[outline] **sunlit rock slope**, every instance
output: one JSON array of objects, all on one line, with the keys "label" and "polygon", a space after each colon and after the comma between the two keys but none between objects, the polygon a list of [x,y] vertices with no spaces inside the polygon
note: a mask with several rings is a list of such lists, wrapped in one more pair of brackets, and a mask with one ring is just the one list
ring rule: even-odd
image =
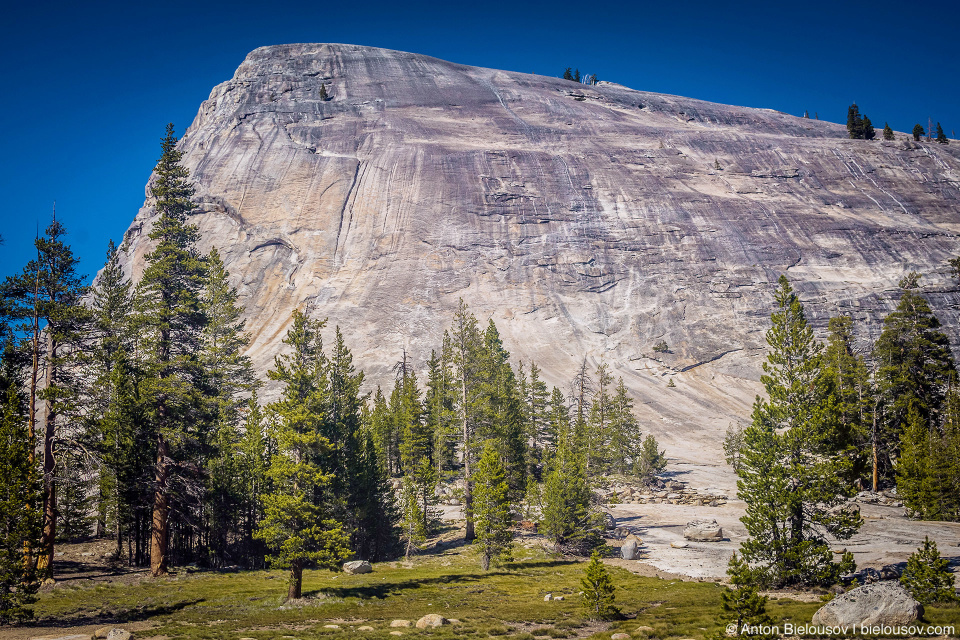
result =
[{"label": "sunlit rock slope", "polygon": [[[539,363],[550,383],[565,386],[580,359],[608,363],[633,393],[646,431],[656,434],[679,469],[699,483],[731,484],[718,449],[723,431],[731,421],[746,418],[756,392],[774,281],[786,272],[819,330],[838,312],[853,315],[865,346],[894,302],[897,282],[906,271],[923,271],[924,292],[955,336],[958,292],[945,262],[960,252],[959,144],[915,143],[901,132],[893,142],[848,140],[844,126],[774,112],[638,91],[608,82],[589,87],[555,78],[459,65],[416,54],[350,45],[299,44],[258,48],[240,65],[233,78],[215,87],[181,142],[203,212],[196,217],[206,248],[218,246],[246,304],[252,356],[261,372],[270,366],[295,307],[340,325],[371,384],[390,382],[390,369],[405,348],[422,367],[462,297],[482,320],[493,316],[515,358]],[[126,235],[131,270],[138,275],[149,247],[147,235],[155,213],[149,197]],[[653,353],[660,339],[672,352]],[[320,101],[322,83],[332,99]]]}]

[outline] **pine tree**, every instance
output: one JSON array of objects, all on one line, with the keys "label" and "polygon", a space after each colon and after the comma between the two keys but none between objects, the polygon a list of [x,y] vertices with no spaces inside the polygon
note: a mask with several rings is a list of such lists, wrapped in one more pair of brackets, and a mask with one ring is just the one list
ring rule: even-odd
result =
[{"label": "pine tree", "polygon": [[426,536],[432,528],[432,517],[431,508],[434,503],[434,493],[438,479],[437,471],[432,459],[433,454],[434,436],[425,420],[415,373],[404,368],[401,376],[397,378],[394,392],[396,411],[395,415],[401,435],[400,442],[401,466],[404,473],[405,491],[410,492],[409,499],[417,504],[410,503],[405,511],[410,518],[413,511],[420,520],[416,529]]},{"label": "pine tree", "polygon": [[585,568],[584,574],[580,581],[580,585],[583,593],[582,598],[582,605],[587,617],[596,620],[607,620],[615,618],[620,615],[620,609],[614,606],[615,596],[615,586],[608,572],[602,562],[598,551],[594,551],[589,562]]},{"label": "pine tree", "polygon": [[237,466],[240,500],[238,507],[240,524],[239,542],[240,556],[247,567],[260,568],[266,552],[262,547],[262,542],[253,537],[264,514],[263,496],[270,492],[270,482],[268,473],[275,446],[267,431],[266,417],[260,405],[256,389],[247,402],[243,433],[235,449],[238,457]]},{"label": "pine tree", "polygon": [[894,132],[886,121],[883,131],[883,139],[887,141],[893,141],[895,138]]},{"label": "pine tree", "polygon": [[478,437],[483,440],[493,438],[497,440],[505,468],[513,502],[519,502],[526,489],[526,463],[527,459],[523,405],[516,378],[509,362],[509,353],[505,350],[494,322],[490,319],[483,337],[483,344],[480,354],[480,365],[481,377],[479,410]]},{"label": "pine tree", "polygon": [[596,387],[592,397],[586,436],[583,443],[586,453],[586,472],[589,476],[592,469],[599,471],[609,470],[611,466],[610,444],[613,413],[613,402],[609,392],[613,379],[609,372],[609,368],[606,363],[602,363],[597,367],[596,376]]},{"label": "pine tree", "polygon": [[610,452],[613,471],[623,474],[631,473],[640,459],[641,445],[641,432],[639,422],[633,412],[633,401],[629,396],[622,377],[618,379],[618,385],[611,403],[610,432]]},{"label": "pine tree", "polygon": [[544,449],[549,449],[552,444],[549,440],[549,420],[547,408],[549,394],[546,383],[541,379],[541,372],[536,363],[531,363],[529,378],[527,382],[524,397],[527,424],[528,444],[528,456],[530,471],[539,477],[544,460]]},{"label": "pine tree", "polygon": [[912,130],[912,134],[915,141],[920,141],[921,137],[925,134],[924,128],[919,124],[915,124]]},{"label": "pine tree", "polygon": [[721,595],[721,607],[720,622],[735,625],[736,633],[726,633],[727,637],[771,638],[775,636],[754,633],[749,627],[760,627],[772,624],[772,620],[766,613],[767,597],[759,595],[759,576],[735,552],[729,562],[727,572],[735,588],[725,587]]},{"label": "pine tree", "polygon": [[858,106],[854,102],[848,109],[847,127],[849,138],[854,139],[863,139],[864,135],[863,128],[863,120],[859,112]]},{"label": "pine tree", "polygon": [[270,492],[262,496],[265,512],[255,534],[273,552],[267,559],[272,567],[290,569],[288,599],[301,597],[303,570],[311,565],[334,570],[350,553],[348,536],[332,515],[330,490],[331,477],[322,467],[323,461],[331,456],[334,445],[322,435],[325,405],[328,400],[329,386],[320,332],[324,322],[311,320],[298,310],[293,313],[291,325],[284,342],[293,352],[275,357],[275,366],[267,376],[282,385],[281,398],[267,407],[273,417],[276,451],[271,459],[268,473],[271,483]]},{"label": "pine tree", "polygon": [[568,434],[560,438],[557,451],[548,461],[548,472],[541,494],[541,530],[558,551],[564,548],[574,551],[578,551],[596,546],[596,535],[597,515],[591,510],[590,493],[583,467],[582,456],[577,455],[572,448],[576,446]]},{"label": "pine tree", "polygon": [[205,422],[195,409],[200,406],[201,368],[199,360],[205,319],[201,306],[201,294],[204,284],[205,269],[203,260],[195,246],[199,234],[196,226],[187,224],[187,218],[197,207],[191,200],[195,188],[188,182],[189,173],[180,163],[183,154],[176,147],[173,125],[169,124],[161,144],[162,153],[154,170],[153,184],[150,188],[158,215],[149,236],[156,248],[146,256],[146,265],[138,287],[140,323],[153,351],[147,360],[143,389],[155,440],[154,493],[151,532],[150,564],[152,576],[167,574],[170,515],[172,489],[178,483],[186,454],[185,443]]},{"label": "pine tree", "polygon": [[836,417],[832,422],[835,430],[827,436],[827,445],[831,450],[848,458],[850,462],[850,476],[847,481],[853,482],[864,478],[867,468],[868,458],[865,454],[872,441],[873,408],[874,400],[869,373],[864,358],[856,352],[853,333],[853,321],[848,315],[830,318],[828,325],[829,337],[823,356],[823,378],[828,387]]},{"label": "pine tree", "polygon": [[941,558],[935,541],[931,541],[929,537],[925,537],[924,545],[908,558],[907,565],[900,579],[901,584],[921,605],[949,602],[957,600],[954,583],[955,578],[949,567],[950,561],[945,558]]},{"label": "pine tree", "polygon": [[[29,605],[34,602],[37,589],[34,563],[29,560],[29,551],[36,548],[40,538],[41,522],[39,486],[30,454],[31,442],[27,433],[24,402],[15,384],[5,384],[0,409],[0,476],[3,480],[0,484],[0,625],[31,618],[33,613]],[[10,383],[9,378],[0,382]],[[6,351],[4,360],[10,355]]]},{"label": "pine tree", "polygon": [[877,394],[877,427],[881,465],[889,478],[893,460],[900,458],[896,471],[897,483],[906,506],[921,517],[943,517],[937,504],[939,493],[950,487],[932,487],[928,463],[937,458],[929,456],[930,448],[940,437],[940,427],[943,422],[942,412],[949,382],[956,372],[947,336],[940,330],[940,323],[919,291],[919,274],[910,274],[900,281],[901,298],[895,311],[885,317],[883,330],[874,347],[873,357],[877,364],[876,378]]},{"label": "pine tree", "polygon": [[942,128],[940,123],[938,122],[936,126],[936,141],[941,144],[948,144],[948,139],[945,134]]},{"label": "pine tree", "polygon": [[[37,566],[42,577],[52,577],[55,540],[57,536],[57,483],[56,472],[59,442],[66,439],[66,432],[80,430],[79,385],[76,375],[77,367],[71,365],[82,351],[81,344],[89,316],[81,301],[88,289],[82,283],[84,277],[76,272],[78,261],[63,240],[66,233],[64,226],[54,217],[43,236],[36,240],[37,260],[30,262],[19,276],[8,278],[4,285],[4,296],[13,303],[12,315],[17,319],[46,324],[43,333],[45,345],[40,346],[38,337],[34,338],[37,358],[33,370],[35,374],[42,366],[45,387],[35,396],[44,402],[42,443],[43,529]],[[35,419],[31,410],[30,424]]]},{"label": "pine tree", "polygon": [[424,398],[425,419],[427,431],[433,435],[433,457],[438,475],[444,467],[452,464],[457,433],[455,405],[455,390],[453,386],[453,373],[451,369],[451,358],[449,340],[449,334],[444,332],[444,346],[439,354],[433,350],[428,365],[427,387]]},{"label": "pine tree", "polygon": [[757,568],[763,583],[779,586],[802,584],[828,584],[835,580],[838,569],[832,562],[832,554],[824,536],[829,534],[838,539],[847,539],[855,533],[861,522],[858,514],[832,508],[843,503],[853,490],[842,480],[847,474],[848,461],[830,451],[828,435],[834,428],[830,421],[834,415],[827,408],[829,395],[822,380],[822,348],[806,321],[802,305],[785,277],[781,275],[775,295],[776,307],[767,339],[770,349],[761,379],[768,399],[757,398],[754,404],[752,424],[744,431],[743,457],[738,475],[738,495],[747,503],[746,514],[741,518],[751,537],[740,547],[744,561]]},{"label": "pine tree", "polygon": [[862,119],[861,126],[861,130],[863,139],[867,140],[871,140],[875,138],[875,130],[870,119],[865,115],[864,115]]},{"label": "pine tree", "polygon": [[655,438],[651,435],[647,435],[640,448],[634,470],[635,475],[645,484],[651,484],[655,479],[666,467],[666,462],[665,451],[660,451],[659,446]]},{"label": "pine tree", "polygon": [[319,100],[323,101],[327,101],[329,98],[328,92],[327,92],[325,83],[322,83],[319,93]]},{"label": "pine tree", "polygon": [[474,537],[473,499],[472,495],[473,483],[471,470],[475,449],[474,437],[484,399],[482,392],[481,377],[481,354],[483,347],[483,337],[479,330],[476,318],[461,298],[454,320],[451,334],[452,352],[456,372],[458,391],[458,411],[461,428],[461,450],[463,458],[464,490],[465,539],[470,542]]},{"label": "pine tree", "polygon": [[398,526],[400,515],[396,507],[394,493],[388,481],[376,449],[371,432],[364,428],[362,436],[363,453],[358,465],[359,477],[356,483],[357,491],[356,529],[353,534],[352,545],[355,552],[359,557],[371,560],[382,560],[394,557],[399,547],[400,535]]},{"label": "pine tree", "polygon": [[217,250],[213,248],[206,260],[207,271],[201,302],[206,321],[202,334],[202,349],[200,360],[203,372],[203,390],[207,406],[205,422],[212,433],[200,433],[200,439],[207,450],[203,452],[208,481],[205,499],[209,531],[205,538],[209,541],[210,563],[216,567],[226,565],[229,540],[238,538],[240,505],[243,499],[238,449],[241,436],[239,429],[242,411],[249,395],[257,386],[250,359],[242,353],[248,344],[236,289],[229,284],[229,275]]},{"label": "pine tree", "polygon": [[732,467],[735,473],[739,471],[743,454],[744,436],[744,429],[741,423],[737,423],[735,427],[731,422],[726,431],[723,446],[726,463]]},{"label": "pine tree", "polygon": [[567,67],[564,72],[562,76],[564,80],[574,80],[574,78],[571,67]]},{"label": "pine tree", "polygon": [[83,460],[77,455],[62,455],[57,470],[57,509],[58,515],[57,542],[72,542],[85,540],[91,535],[94,519],[91,515],[92,499],[91,495],[92,479],[83,466]]},{"label": "pine tree", "polygon": [[511,560],[510,549],[513,537],[508,528],[512,525],[510,509],[510,493],[505,469],[496,445],[491,441],[487,441],[475,471],[476,492],[474,498],[476,537],[476,543],[480,550],[482,570],[487,571],[492,560]]}]

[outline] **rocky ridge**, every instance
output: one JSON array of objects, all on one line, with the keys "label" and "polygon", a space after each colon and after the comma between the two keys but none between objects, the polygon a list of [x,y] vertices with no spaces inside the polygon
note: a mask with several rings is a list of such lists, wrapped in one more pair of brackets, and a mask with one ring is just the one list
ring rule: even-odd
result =
[{"label": "rocky ridge", "polygon": [[[403,348],[422,366],[462,297],[482,320],[493,317],[515,359],[540,364],[549,383],[566,387],[579,360],[606,361],[634,395],[645,432],[654,433],[666,449],[674,472],[732,493],[732,478],[719,453],[723,431],[731,421],[746,419],[756,392],[774,281],[783,272],[792,280],[818,330],[836,313],[853,315],[865,346],[896,301],[896,283],[908,270],[924,272],[924,293],[953,336],[958,325],[958,291],[945,262],[958,253],[960,146],[917,143],[901,132],[893,142],[848,140],[843,126],[763,109],[736,107],[629,89],[610,82],[587,87],[557,78],[459,65],[420,55],[352,45],[298,44],[257,48],[203,104],[180,145],[196,185],[203,250],[217,245],[246,305],[253,361],[262,372],[270,366],[296,307],[341,326],[369,384],[387,383]],[[156,213],[149,196],[126,234],[128,270],[137,277],[150,246],[147,235]],[[652,351],[661,339],[670,347],[666,354]],[[332,98],[320,99],[323,84]]]}]

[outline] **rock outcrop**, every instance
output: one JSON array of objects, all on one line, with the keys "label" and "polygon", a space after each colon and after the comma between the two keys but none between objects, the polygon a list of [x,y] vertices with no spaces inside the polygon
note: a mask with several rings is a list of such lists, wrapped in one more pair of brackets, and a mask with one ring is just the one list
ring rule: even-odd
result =
[{"label": "rock outcrop", "polygon": [[[731,419],[746,417],[755,394],[775,279],[786,272],[820,331],[830,315],[851,314],[863,339],[877,335],[882,316],[895,305],[898,280],[907,271],[924,272],[924,291],[943,322],[955,332],[960,304],[946,261],[958,254],[960,146],[914,142],[902,133],[893,142],[848,140],[844,126],[762,109],[729,106],[629,89],[612,83],[585,86],[557,78],[465,66],[408,53],[351,45],[299,44],[257,48],[230,79],[214,88],[179,145],[197,188],[203,251],[217,245],[246,306],[254,364],[263,372],[273,363],[295,307],[340,326],[369,384],[386,383],[404,348],[421,368],[462,297],[481,320],[493,317],[515,359],[538,362],[548,383],[565,387],[581,358],[607,362],[634,395],[646,432],[654,432],[675,462],[708,463]],[[149,197],[125,236],[129,271],[139,277],[156,213]]]},{"label": "rock outcrop", "polygon": [[833,599],[815,613],[812,619],[812,625],[823,626],[858,627],[879,625],[902,626],[909,625],[923,615],[925,609],[896,582],[889,581],[870,584],[855,588]]}]

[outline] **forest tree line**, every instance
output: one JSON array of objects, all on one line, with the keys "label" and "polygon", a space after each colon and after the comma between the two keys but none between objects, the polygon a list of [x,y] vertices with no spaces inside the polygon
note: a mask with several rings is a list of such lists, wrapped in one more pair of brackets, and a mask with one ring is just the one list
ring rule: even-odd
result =
[{"label": "forest tree line", "polygon": [[664,456],[651,436],[644,441],[622,378],[616,385],[605,364],[591,372],[585,360],[573,378],[571,394],[546,386],[536,365],[512,365],[492,319],[483,328],[463,300],[427,363],[422,385],[410,358],[401,353],[392,390],[362,394],[363,372],[356,370],[341,327],[334,327],[332,344],[324,344],[325,323],[297,310],[268,377],[280,393],[275,401],[262,406],[257,393],[262,385],[244,353],[248,345],[237,294],[217,249],[200,254],[191,185],[171,125],[167,131],[150,188],[157,214],[149,236],[153,244],[139,281],[131,282],[121,266],[121,249],[110,243],[105,265],[93,285],[85,287],[61,222],[54,219],[36,243],[37,256],[0,286],[0,335],[2,339],[0,463],[7,479],[2,496],[2,619],[22,615],[38,580],[52,577],[56,544],[93,535],[115,539],[114,557],[162,576],[174,565],[281,567],[291,570],[290,597],[298,597],[304,567],[336,568],[347,558],[378,560],[410,552],[436,528],[436,488],[441,481],[460,486],[466,519],[466,538],[483,544],[485,564],[509,551],[503,536],[524,502],[542,512],[545,533],[558,545],[593,544],[599,526],[587,484],[587,475],[615,472],[651,478],[664,467]]}]

